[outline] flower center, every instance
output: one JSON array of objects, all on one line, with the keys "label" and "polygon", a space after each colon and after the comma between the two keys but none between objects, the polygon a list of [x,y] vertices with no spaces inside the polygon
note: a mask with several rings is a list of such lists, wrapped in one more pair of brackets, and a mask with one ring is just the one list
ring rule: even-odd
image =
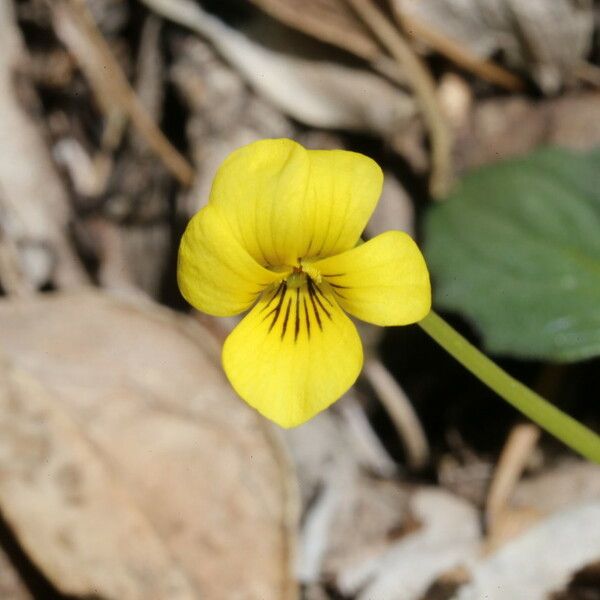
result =
[{"label": "flower center", "polygon": [[289,289],[297,288],[301,287],[306,284],[307,278],[307,274],[300,269],[294,267],[294,271],[288,276],[286,280],[286,284]]},{"label": "flower center", "polygon": [[[278,284],[273,284],[267,292],[260,312],[265,314],[262,321],[270,319],[268,332],[275,330],[279,332],[282,341],[285,337],[290,325],[294,323],[294,342],[297,341],[302,330],[306,331],[307,340],[311,338],[311,323],[313,323],[313,332],[317,328],[322,332],[325,322],[333,320],[334,301],[319,287],[322,280],[321,272],[310,263],[306,263],[298,258],[298,264],[292,267],[287,267],[286,273]],[[282,326],[276,329],[279,322]]]},{"label": "flower center", "polygon": [[309,279],[316,283],[321,283],[322,278],[319,270],[313,267],[310,261],[306,261],[300,258],[298,260],[298,264],[292,267],[292,272],[285,280],[288,288],[297,288],[306,285],[308,279]]}]

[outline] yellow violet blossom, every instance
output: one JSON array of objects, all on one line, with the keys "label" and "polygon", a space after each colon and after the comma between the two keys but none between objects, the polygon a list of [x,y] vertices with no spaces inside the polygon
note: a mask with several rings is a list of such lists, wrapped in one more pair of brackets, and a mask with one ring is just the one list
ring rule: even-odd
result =
[{"label": "yellow violet blossom", "polygon": [[290,139],[261,140],[236,150],[221,165],[213,183],[208,204],[191,219],[180,243],[177,280],[184,298],[199,311],[218,316],[231,316],[250,310],[225,341],[222,354],[223,368],[234,389],[245,401],[269,419],[286,428],[300,425],[336,401],[356,381],[363,364],[362,345],[355,326],[345,313],[377,325],[405,325],[419,321],[431,311],[431,292],[428,270],[419,248],[405,232],[389,231],[359,245],[360,236],[378,201],[383,183],[383,172],[373,160],[361,154],[338,150],[307,150]]}]

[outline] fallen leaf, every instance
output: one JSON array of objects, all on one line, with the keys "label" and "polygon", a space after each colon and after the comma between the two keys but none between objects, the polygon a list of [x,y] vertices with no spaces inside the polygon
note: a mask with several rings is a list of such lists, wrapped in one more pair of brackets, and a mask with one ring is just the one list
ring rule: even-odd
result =
[{"label": "fallen leaf", "polygon": [[23,548],[64,593],[76,595],[96,594],[108,598],[136,599],[153,598],[194,599],[196,595],[191,584],[174,561],[146,518],[133,506],[124,490],[113,481],[110,468],[97,457],[93,447],[63,410],[57,398],[46,392],[42,384],[23,371],[2,364],[1,374],[3,384],[0,390],[0,502],[5,519],[14,529]]},{"label": "fallen leaf", "polygon": [[[296,597],[290,572],[295,522],[293,482],[279,444],[263,420],[236,398],[213,360],[218,350],[204,329],[191,320],[137,299],[136,303],[90,292],[68,295],[52,295],[18,303],[0,302],[0,344],[16,371],[16,392],[5,391],[4,425],[13,438],[2,436],[0,499],[2,510],[11,505],[11,526],[34,560],[61,590],[124,600],[131,598],[284,599]],[[35,443],[17,445],[19,432]],[[86,540],[99,538],[85,550],[79,547]],[[19,407],[10,409],[16,393]],[[160,594],[170,584],[176,591]],[[18,459],[13,469],[7,457]]]},{"label": "fallen leaf", "polygon": [[[286,431],[284,436],[296,466],[304,508],[296,566],[297,576],[304,585],[315,584],[362,559],[381,552],[391,544],[390,535],[404,524],[407,492],[398,482],[372,480],[364,475],[364,455],[351,432],[334,409],[320,414],[302,427]],[[350,395],[339,402],[344,405],[355,400]]]},{"label": "fallen leaf", "polygon": [[600,502],[585,504],[557,513],[504,546],[495,554],[477,564],[471,571],[472,581],[461,589],[455,597],[456,600],[514,600],[521,597],[530,600],[546,600],[549,593],[565,585],[575,571],[597,559],[600,553]]},{"label": "fallen leaf", "polygon": [[[232,28],[189,0],[143,0],[144,4],[162,16],[194,31],[209,40],[223,57],[244,76],[254,89],[291,117],[314,127],[372,132],[388,137],[401,128],[417,111],[412,97],[379,76],[366,69],[348,66],[327,60],[312,59],[289,52],[290,36],[288,31],[285,36],[286,52],[278,47],[276,38],[268,38],[274,31],[274,27],[242,31]],[[306,49],[306,40],[301,44],[303,53]]]},{"label": "fallen leaf", "polygon": [[405,14],[424,23],[455,41],[463,44],[477,56],[488,58],[498,51],[503,51],[509,63],[517,67],[528,69],[540,87],[548,93],[555,92],[563,81],[568,80],[579,63],[585,58],[591,47],[594,25],[593,3],[588,0],[573,2],[569,0],[530,0],[526,2],[511,0],[488,0],[482,3],[475,0],[394,0],[394,7],[400,18]]},{"label": "fallen leaf", "polygon": [[547,513],[563,510],[573,505],[591,501],[600,498],[600,465],[585,461],[573,459],[569,459],[544,470],[538,475],[525,478],[518,483],[511,500],[511,505],[517,508],[533,508],[539,511]]},{"label": "fallen leaf", "polygon": [[436,489],[422,488],[415,492],[410,501],[410,508],[414,521],[420,525],[379,555],[345,568],[337,577],[337,583],[341,592],[347,595],[356,593],[359,600],[397,600],[398,590],[402,590],[402,600],[418,600],[437,576],[473,559],[477,552],[481,535],[477,510],[467,502],[447,492]]}]

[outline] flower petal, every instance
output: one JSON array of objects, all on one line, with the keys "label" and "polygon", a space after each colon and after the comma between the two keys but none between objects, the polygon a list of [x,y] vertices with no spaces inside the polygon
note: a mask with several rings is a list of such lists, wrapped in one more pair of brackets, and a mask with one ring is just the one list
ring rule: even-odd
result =
[{"label": "flower petal", "polygon": [[265,288],[275,281],[282,279],[282,275],[268,270],[257,263],[236,239],[224,218],[216,207],[208,206],[197,213],[189,222],[182,238],[179,249],[177,273],[179,289],[186,300],[200,311],[217,316],[228,316],[240,313],[249,308]]},{"label": "flower petal", "polygon": [[424,259],[415,242],[405,233],[397,231],[388,231],[365,243],[339,255],[316,262],[312,265],[331,286],[339,303],[346,311],[362,320],[382,326],[411,324],[418,321],[427,315],[431,307],[431,290],[428,270]]},{"label": "flower petal", "polygon": [[265,293],[249,314],[242,320],[225,341],[222,357],[224,369],[233,387],[242,398],[267,418],[286,428],[300,425],[337,400],[356,380],[363,363],[362,346],[355,326],[340,308],[331,295],[309,282],[308,286],[289,288],[284,282]]},{"label": "flower petal", "polygon": [[338,254],[355,246],[372,214],[379,199],[383,183],[383,174],[379,166],[371,159],[361,154],[339,150],[314,150],[309,152],[311,167],[305,214],[305,219],[312,215],[313,222],[312,231],[313,235],[308,242],[309,246],[300,257],[324,257]]},{"label": "flower petal", "polygon": [[239,240],[257,262],[265,266],[296,265],[299,258],[322,257],[341,252],[354,246],[373,211],[380,194],[383,178],[381,170],[374,161],[360,154],[340,150],[310,151],[290,139],[260,140],[237,150],[227,158],[218,171],[211,190],[210,203],[220,207]]}]

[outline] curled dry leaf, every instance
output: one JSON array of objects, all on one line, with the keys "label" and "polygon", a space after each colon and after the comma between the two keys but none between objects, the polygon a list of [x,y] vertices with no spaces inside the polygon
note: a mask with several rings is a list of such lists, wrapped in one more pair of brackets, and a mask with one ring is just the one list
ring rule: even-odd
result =
[{"label": "curled dry leaf", "polygon": [[477,554],[480,537],[479,517],[475,508],[464,500],[438,489],[421,488],[410,499],[410,510],[413,516],[414,527],[383,552],[344,569],[337,576],[338,588],[345,594],[356,593],[359,600],[395,600],[399,597],[398,590],[402,590],[402,598],[406,600],[418,600],[436,577],[445,572],[469,562]]},{"label": "curled dry leaf", "polygon": [[[297,576],[304,585],[314,584],[329,578],[346,569],[351,571],[357,563],[382,553],[394,542],[399,530],[406,526],[408,490],[396,481],[384,481],[364,476],[364,456],[355,438],[334,409],[320,414],[302,427],[286,431],[285,438],[296,464],[304,507],[296,569]],[[340,404],[347,407],[352,398],[347,396]]]},{"label": "curled dry leaf", "polygon": [[410,495],[408,487],[397,482],[381,480],[357,474],[351,488],[337,507],[332,524],[328,550],[325,559],[323,572],[333,574],[352,571],[357,566],[365,563],[382,554],[396,543],[402,537],[420,526],[413,519],[408,506]]},{"label": "curled dry leaf", "polygon": [[257,36],[233,28],[206,12],[197,4],[189,0],[143,0],[144,4],[164,17],[198,33],[211,42],[217,50],[257,91],[287,114],[298,120],[315,127],[355,130],[376,133],[387,137],[400,128],[416,112],[412,98],[382,78],[365,69],[347,66],[329,61],[310,59],[264,45],[264,30]]},{"label": "curled dry leaf", "polygon": [[513,600],[520,597],[529,600],[546,600],[551,592],[567,584],[573,573],[600,557],[600,501],[596,501],[557,513],[505,546],[495,554],[475,565],[472,571],[472,582],[463,587],[457,595],[455,600],[478,600],[485,598],[492,600]]},{"label": "curled dry leaf", "polygon": [[295,501],[285,456],[261,420],[232,394],[218,367],[213,362],[214,350],[206,332],[190,319],[175,316],[148,303],[135,304],[88,292],[54,296],[18,303],[0,302],[0,343],[14,367],[2,390],[2,434],[0,438],[0,504],[18,539],[32,559],[61,591],[121,600],[161,598],[251,599],[258,598],[278,600],[296,597],[290,574]]},{"label": "curled dry leaf", "polygon": [[554,92],[562,82],[569,79],[577,66],[590,50],[594,28],[593,3],[589,0],[574,2],[570,0],[530,0],[526,2],[511,0],[488,0],[484,3],[473,0],[392,0],[398,16],[408,15],[414,20],[421,21],[452,39],[463,44],[477,56],[488,57],[500,50],[504,52],[509,63],[515,66],[528,69],[540,87],[547,92]]}]

